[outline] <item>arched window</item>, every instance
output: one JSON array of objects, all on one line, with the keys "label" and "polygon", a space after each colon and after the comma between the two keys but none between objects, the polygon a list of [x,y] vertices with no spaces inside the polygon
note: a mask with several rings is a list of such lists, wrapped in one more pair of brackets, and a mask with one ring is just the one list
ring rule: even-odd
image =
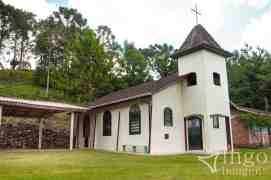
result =
[{"label": "arched window", "polygon": [[164,126],[167,127],[172,127],[173,125],[173,113],[171,108],[168,107],[164,109]]},{"label": "arched window", "polygon": [[141,133],[141,114],[140,107],[137,105],[133,105],[130,107],[129,116],[129,135],[136,135]]},{"label": "arched window", "polygon": [[213,81],[215,85],[220,86],[221,84],[220,74],[215,72],[213,74]]},{"label": "arched window", "polygon": [[103,115],[103,136],[111,136],[111,129],[112,121],[111,123],[112,119],[111,112],[109,111],[105,111]]}]

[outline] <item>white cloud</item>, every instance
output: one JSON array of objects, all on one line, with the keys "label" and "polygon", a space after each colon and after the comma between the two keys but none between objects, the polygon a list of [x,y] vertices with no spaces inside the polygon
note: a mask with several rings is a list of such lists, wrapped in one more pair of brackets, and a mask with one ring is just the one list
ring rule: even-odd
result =
[{"label": "white cloud", "polygon": [[271,44],[270,46],[271,39],[271,35],[270,37],[271,31],[271,26],[270,22],[271,16],[271,11],[270,11],[258,18],[253,18],[250,22],[246,29],[245,29],[243,34],[242,37],[242,43],[247,43],[254,46],[259,46],[268,50],[271,51]]},{"label": "white cloud", "polygon": [[[148,46],[149,44],[166,42],[179,47],[187,34],[195,24],[195,18],[191,10],[195,5],[195,1],[190,1],[180,0],[176,1],[154,0],[140,0],[134,1],[120,0],[116,1],[108,0],[94,0],[90,1],[86,0],[70,0],[69,6],[79,9],[88,20],[90,26],[93,27],[104,24],[112,28],[117,37],[121,41],[127,39],[135,42],[137,46],[142,47]],[[202,17],[199,17],[201,23],[213,34],[217,34],[217,31],[223,26],[224,16],[223,5],[225,1],[210,0],[207,4],[206,1],[197,1],[199,9],[202,13]]]},{"label": "white cloud", "polygon": [[18,8],[32,12],[37,15],[38,18],[45,18],[56,8],[54,7],[53,6],[48,4],[46,0],[3,0],[4,3],[9,4]]},{"label": "white cloud", "polygon": [[251,7],[258,8],[262,8],[266,6],[269,2],[269,0],[235,0],[237,1],[233,1],[238,5],[241,5]]}]

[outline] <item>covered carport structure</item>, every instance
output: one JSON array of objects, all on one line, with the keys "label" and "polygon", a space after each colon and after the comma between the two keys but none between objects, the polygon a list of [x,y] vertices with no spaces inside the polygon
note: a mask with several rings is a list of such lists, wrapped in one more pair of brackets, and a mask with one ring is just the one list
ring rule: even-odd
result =
[{"label": "covered carport structure", "polygon": [[47,119],[55,114],[60,113],[69,113],[70,115],[70,130],[69,149],[71,150],[73,149],[74,135],[74,126],[75,116],[78,115],[85,114],[88,110],[87,108],[63,103],[43,101],[29,100],[15,98],[5,97],[0,96],[0,127],[1,129],[2,121],[2,117],[5,116],[12,117],[35,118],[39,119],[39,134],[38,149],[42,148],[43,123],[43,122],[46,118]]}]

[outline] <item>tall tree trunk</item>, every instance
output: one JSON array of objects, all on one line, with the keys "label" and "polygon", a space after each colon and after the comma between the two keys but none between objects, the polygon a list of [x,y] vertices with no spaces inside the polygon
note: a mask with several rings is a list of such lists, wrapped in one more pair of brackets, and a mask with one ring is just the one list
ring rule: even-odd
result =
[{"label": "tall tree trunk", "polygon": [[14,70],[16,68],[17,62],[17,35],[15,35],[14,42],[14,46],[13,53],[14,57],[13,58],[12,69]]},{"label": "tall tree trunk", "polygon": [[19,65],[19,69],[22,69],[23,68],[23,64],[24,50],[24,41],[22,38],[20,46],[20,52]]}]

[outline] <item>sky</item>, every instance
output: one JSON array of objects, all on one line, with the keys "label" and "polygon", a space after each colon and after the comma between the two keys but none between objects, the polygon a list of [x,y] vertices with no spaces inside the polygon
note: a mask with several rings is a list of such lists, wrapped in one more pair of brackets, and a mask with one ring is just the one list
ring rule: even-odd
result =
[{"label": "sky", "polygon": [[88,21],[88,25],[95,30],[98,25],[106,25],[110,27],[120,43],[126,40],[134,42],[137,47],[143,48],[155,43],[165,43],[172,44],[175,48],[179,48],[186,37],[196,23],[195,16],[191,10],[197,4],[198,8],[202,15],[199,17],[199,21],[224,49],[231,51],[242,48],[245,43],[255,46],[259,46],[271,51],[271,0],[193,0],[189,1],[185,0],[2,0],[6,3],[22,9],[34,12],[38,18],[45,18],[60,5],[78,9]]}]

